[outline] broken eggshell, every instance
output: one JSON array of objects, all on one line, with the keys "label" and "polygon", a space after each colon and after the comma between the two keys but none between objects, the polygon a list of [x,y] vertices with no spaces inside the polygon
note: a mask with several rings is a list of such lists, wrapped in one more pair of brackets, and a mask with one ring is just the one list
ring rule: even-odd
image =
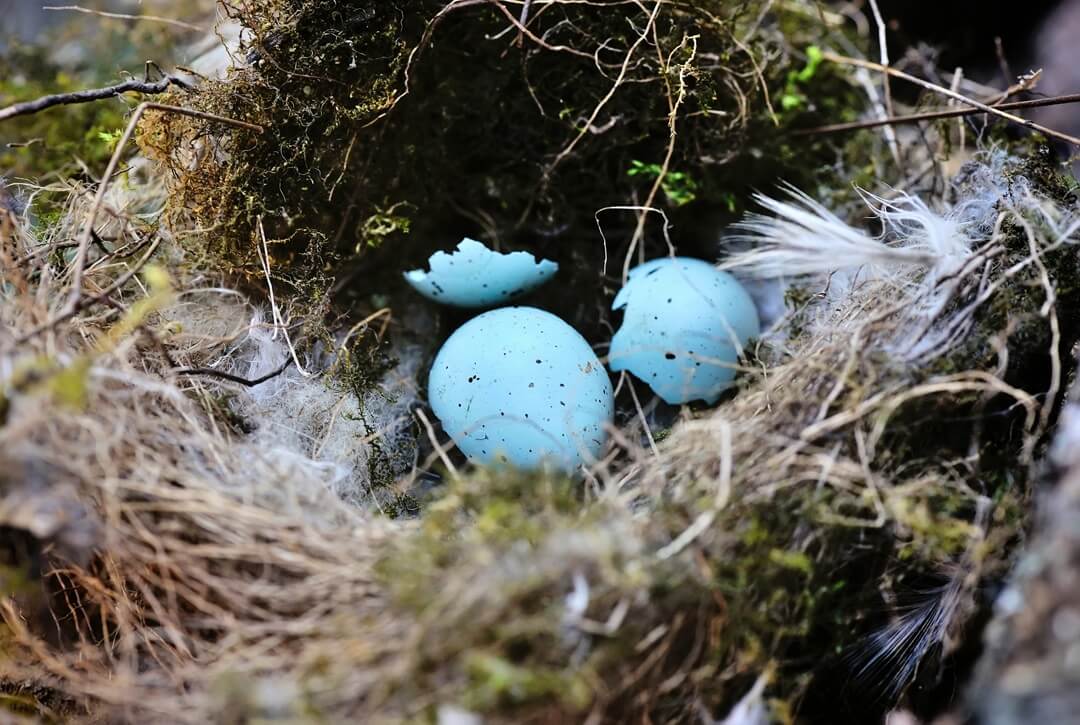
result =
[{"label": "broken eggshell", "polygon": [[613,392],[608,374],[585,339],[569,325],[550,313],[530,307],[508,307],[482,313],[454,332],[438,353],[429,374],[428,394],[431,408],[460,450],[477,463],[507,463],[522,469],[535,469],[546,465],[569,471],[600,455],[614,411]]},{"label": "broken eggshell", "polygon": [[465,238],[458,244],[456,252],[448,253],[441,251],[434,253],[429,259],[430,272],[419,269],[406,272],[404,276],[408,283],[421,294],[436,302],[459,307],[478,308],[503,304],[539,286],[552,278],[558,269],[558,264],[548,260],[539,260],[532,254],[525,252],[498,253],[474,239]]},{"label": "broken eggshell", "polygon": [[609,353],[609,365],[613,371],[628,371],[649,385],[655,393],[669,404],[679,404],[700,399],[714,404],[734,378],[738,356],[749,340],[760,335],[760,322],[752,298],[734,277],[702,260],[682,257],[669,257],[651,261],[630,270],[628,280],[613,302],[613,309],[624,311],[623,323],[613,338]]}]

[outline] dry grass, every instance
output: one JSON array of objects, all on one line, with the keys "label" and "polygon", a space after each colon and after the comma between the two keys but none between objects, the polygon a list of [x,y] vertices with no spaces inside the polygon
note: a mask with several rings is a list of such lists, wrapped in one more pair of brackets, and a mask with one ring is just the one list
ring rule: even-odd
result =
[{"label": "dry grass", "polygon": [[[30,531],[45,565],[42,579],[3,607],[11,655],[4,663],[9,689],[32,693],[43,710],[98,717],[202,722],[253,713],[396,719],[433,713],[452,704],[536,721],[590,711],[595,721],[676,707],[687,715],[734,702],[748,676],[780,667],[779,694],[788,699],[803,691],[785,659],[795,646],[819,646],[822,607],[848,603],[853,626],[884,575],[961,571],[966,590],[1002,559],[995,547],[1014,534],[1026,470],[1057,396],[1011,379],[1001,358],[1040,338],[1059,347],[1053,293],[1031,310],[1012,309],[1003,321],[983,311],[1027,269],[1053,292],[1057,259],[1069,255],[1073,225],[1016,169],[996,167],[985,178],[1014,180],[977,191],[999,195],[964,268],[931,286],[948,290],[952,315],[926,324],[963,330],[931,358],[909,363],[887,355],[921,309],[910,298],[928,291],[906,267],[907,286],[885,277],[854,283],[842,297],[811,297],[775,350],[758,352],[761,368],[746,375],[741,392],[719,408],[682,420],[659,445],[659,458],[637,447],[629,430],[581,495],[567,482],[472,473],[447,487],[419,521],[397,522],[345,504],[327,488],[324,466],[299,454],[285,461],[226,425],[212,402],[230,383],[176,375],[174,365],[218,365],[247,333],[247,312],[227,295],[176,330],[178,300],[209,284],[184,270],[173,238],[132,213],[157,206],[161,191],[152,186],[111,198],[101,235],[129,254],[100,254],[87,269],[88,290],[103,289],[132,265],[155,235],[166,235],[158,259],[174,268],[173,289],[134,279],[110,301],[3,353],[6,411],[0,442],[8,459],[6,525]],[[68,284],[61,257],[40,251],[65,234],[35,241],[19,230],[5,242],[4,338],[10,341],[52,315]],[[955,440],[938,439],[934,418],[986,414],[988,405],[1017,420],[1007,434],[965,423]],[[886,558],[840,597],[822,589],[862,547]],[[965,347],[971,336],[993,341],[987,323],[1012,325],[1014,337],[1002,337],[992,365]],[[72,225],[87,210],[88,193],[72,194]],[[59,499],[69,503],[43,527],[35,517]],[[977,525],[976,512],[996,497],[992,526]],[[1010,477],[1014,486],[995,489],[991,476]],[[1018,457],[991,461],[990,446]]]}]

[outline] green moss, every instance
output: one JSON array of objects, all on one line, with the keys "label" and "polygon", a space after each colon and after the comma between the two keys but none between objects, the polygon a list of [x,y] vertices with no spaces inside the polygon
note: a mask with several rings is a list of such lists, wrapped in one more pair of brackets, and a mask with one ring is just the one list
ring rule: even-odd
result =
[{"label": "green moss", "polygon": [[[702,597],[700,590],[688,591],[675,581],[666,582],[658,567],[643,557],[637,535],[621,506],[587,505],[578,486],[566,479],[524,473],[480,471],[454,482],[427,507],[417,535],[401,539],[378,567],[382,581],[393,593],[395,605],[423,622],[424,634],[417,640],[415,669],[398,690],[407,702],[413,694],[445,692],[446,701],[461,703],[474,710],[514,717],[541,710],[575,714],[594,701],[606,677],[627,667],[635,643],[648,632],[653,618],[642,618],[652,596],[684,601]],[[588,585],[587,610],[581,614],[602,622],[624,597],[631,610],[609,636],[595,638],[578,632],[567,616],[566,596],[573,590],[575,572]],[[580,647],[581,657],[571,656]]]},{"label": "green moss", "polygon": [[[358,425],[366,442],[369,492],[376,500],[380,508],[395,517],[415,507],[415,503],[408,497],[391,491],[399,473],[395,465],[397,458],[394,451],[387,450],[380,431],[367,410],[367,402],[370,395],[380,395],[389,399],[393,394],[378,385],[383,376],[397,364],[397,360],[390,354],[388,342],[373,334],[362,334],[355,337],[346,348],[341,350],[328,376],[328,384],[353,397],[358,406],[356,415],[346,416]],[[333,340],[325,339],[326,344],[333,344]]]},{"label": "green moss", "polygon": [[462,704],[469,709],[486,712],[535,702],[548,703],[553,701],[563,703],[572,712],[579,712],[586,708],[592,697],[591,688],[584,678],[556,670],[540,668],[527,668],[515,665],[502,658],[472,651],[466,657],[465,665],[469,675],[469,684],[462,697]]},{"label": "green moss", "polygon": [[[332,275],[342,256],[360,256],[373,279],[412,262],[466,234],[532,250],[563,263],[569,275],[592,275],[583,289],[595,289],[603,250],[599,244],[583,247],[581,239],[596,239],[596,210],[609,206],[640,203],[659,178],[661,189],[656,205],[687,226],[705,209],[718,208],[733,216],[745,208],[750,191],[785,177],[797,183],[820,172],[833,153],[823,143],[782,141],[787,127],[816,122],[857,96],[832,68],[799,76],[800,89],[811,101],[778,117],[766,108],[766,91],[775,98],[804,60],[773,51],[785,40],[771,31],[746,36],[762,8],[758,1],[673,4],[662,9],[648,43],[638,47],[623,82],[612,92],[624,56],[645,17],[638,6],[571,3],[535,15],[530,28],[549,48],[525,36],[519,47],[506,16],[494,5],[472,5],[439,15],[445,4],[423,0],[280,0],[257,2],[230,3],[229,13],[253,31],[245,52],[253,63],[220,84],[207,84],[194,103],[202,109],[264,125],[263,135],[182,119],[155,117],[142,130],[143,147],[167,158],[194,139],[223,135],[227,155],[207,155],[195,171],[176,166],[182,181],[173,206],[216,228],[209,252],[233,271],[260,274],[253,243],[260,218],[283,269],[278,275],[295,285]],[[610,240],[625,245],[637,221],[632,213],[608,213],[603,221]],[[817,35],[817,20],[784,21],[806,38]],[[674,145],[668,163],[671,105],[679,97]],[[647,244],[663,248],[650,222]]]}]

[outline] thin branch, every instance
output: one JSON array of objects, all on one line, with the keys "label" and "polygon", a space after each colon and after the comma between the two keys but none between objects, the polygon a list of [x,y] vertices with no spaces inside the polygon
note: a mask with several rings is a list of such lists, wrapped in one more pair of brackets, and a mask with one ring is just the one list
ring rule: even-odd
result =
[{"label": "thin branch", "polygon": [[522,47],[524,43],[524,28],[526,28],[528,24],[530,11],[532,0],[525,0],[519,19],[519,23],[520,27],[516,41],[517,47]]},{"label": "thin branch", "polygon": [[45,6],[41,9],[48,11],[73,11],[115,19],[158,22],[205,33],[205,28],[182,21],[164,17],[151,15],[137,15],[100,11],[75,5],[71,6]]},{"label": "thin branch", "polygon": [[108,287],[98,294],[90,297],[81,298],[71,307],[47,322],[25,333],[15,340],[15,346],[21,345],[40,334],[73,317],[81,311],[98,303],[107,303],[112,295],[119,290],[143,268],[156,251],[161,241],[161,236],[157,235],[147,251],[134,266],[118,278]]},{"label": "thin branch", "polygon": [[[890,66],[887,44],[887,31],[884,19],[876,0],[869,0],[872,11],[878,30],[878,40],[880,56],[880,62],[885,68]],[[883,72],[882,76],[884,96],[884,111],[882,118],[895,116],[892,97],[890,77],[887,72]],[[895,133],[891,127],[886,127],[885,135],[891,152],[899,167],[901,161],[898,142]]]},{"label": "thin branch", "polygon": [[[874,128],[889,125],[893,125],[985,114],[986,112],[977,108],[967,108],[965,109],[947,109],[924,112],[887,118],[833,124],[793,131],[791,135],[800,136],[826,134]],[[1080,102],[1080,93],[998,104],[993,107],[1001,110],[1013,110],[1060,105]]]},{"label": "thin branch", "polygon": [[44,143],[44,138],[36,137],[24,142],[16,142],[6,143],[5,147],[9,149],[22,148],[27,148],[39,143]]},{"label": "thin branch", "polygon": [[823,57],[831,62],[863,68],[888,74],[915,84],[934,92],[949,97],[987,113],[990,113],[1048,136],[1059,139],[1076,146],[1080,146],[1080,138],[1056,131],[1015,115],[972,99],[939,85],[888,66],[884,66],[879,63],[841,55],[830,51],[823,51]]},{"label": "thin branch", "polygon": [[[660,69],[665,81],[667,99],[669,108],[668,122],[669,128],[669,138],[665,155],[658,174],[642,206],[644,209],[639,213],[636,226],[624,259],[622,278],[624,283],[628,280],[634,252],[639,245],[644,253],[644,237],[647,214],[645,210],[653,208],[656,199],[663,187],[663,183],[669,172],[676,147],[678,112],[687,95],[686,79],[689,65],[697,53],[697,44],[696,37],[684,37],[678,46],[665,59],[660,50],[659,39],[656,34],[655,14],[650,25],[660,64]],[[671,59],[677,51],[685,46],[689,42],[689,58],[680,66],[678,80],[679,85],[677,93],[673,93],[673,89],[668,71],[671,67]]]},{"label": "thin branch", "polygon": [[[526,14],[526,22],[514,17],[512,13],[497,0],[489,0],[494,7],[504,14],[511,24],[518,29],[519,33],[522,37],[526,37],[544,49],[555,52],[565,52],[585,58],[592,59],[593,55],[570,46],[564,45],[551,45],[543,38],[538,36],[528,29],[526,24],[527,20]],[[522,10],[527,13],[529,3]]]},{"label": "thin branch", "polygon": [[184,368],[171,371],[176,375],[193,376],[208,376],[218,378],[248,387],[255,387],[283,374],[294,363],[290,356],[279,368],[256,379],[248,379],[211,368]]},{"label": "thin branch", "polygon": [[624,83],[634,57],[639,47],[648,39],[649,35],[663,5],[662,0],[657,0],[647,20],[645,27],[628,50],[620,67],[619,72],[611,87],[595,106],[591,114],[574,137],[559,153],[548,166],[544,172],[545,179],[552,176],[556,167],[572,152],[593,126],[606,105],[610,102]]},{"label": "thin branch", "polygon": [[153,82],[133,79],[107,87],[50,95],[31,101],[19,103],[0,109],[0,121],[19,116],[34,114],[55,106],[85,103],[114,97],[133,92],[146,95],[161,94],[174,85],[189,91],[193,86],[183,80],[167,73],[162,79]]},{"label": "thin branch", "polygon": [[436,433],[432,424],[422,408],[417,408],[414,412],[415,416],[419,419],[437,456],[438,456],[446,467],[451,476],[455,479],[460,478],[460,473],[449,457],[447,453],[446,447],[439,443]]}]

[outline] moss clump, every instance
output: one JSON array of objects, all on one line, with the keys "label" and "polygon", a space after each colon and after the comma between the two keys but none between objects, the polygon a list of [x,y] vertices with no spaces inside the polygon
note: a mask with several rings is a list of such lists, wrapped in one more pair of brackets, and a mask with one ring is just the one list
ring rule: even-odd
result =
[{"label": "moss clump", "polygon": [[[564,479],[506,472],[481,471],[452,483],[426,510],[418,531],[390,547],[377,569],[400,611],[416,619],[415,649],[407,665],[410,675],[394,687],[403,702],[450,702],[519,722],[545,714],[550,718],[580,718],[597,705],[614,714],[640,711],[634,700],[647,690],[663,697],[659,684],[686,667],[694,667],[675,649],[707,625],[698,619],[709,596],[695,573],[655,560],[648,552],[649,527],[641,527],[621,501],[587,503],[577,483]],[[672,654],[644,665],[634,646],[656,636],[657,611],[672,615],[661,637]]]},{"label": "moss clump", "polygon": [[[973,534],[962,493],[946,506],[940,490],[934,499],[909,492],[902,499],[920,515],[897,510],[887,526],[866,526],[869,503],[832,487],[792,486],[783,497],[758,496],[748,490],[717,511],[711,497],[673,489],[664,496],[592,500],[572,481],[504,472],[480,471],[453,482],[426,508],[418,531],[392,545],[377,569],[396,606],[419,622],[412,636],[417,647],[407,666],[409,675],[394,686],[402,701],[456,703],[503,723],[581,717],[591,709],[614,721],[632,721],[646,713],[676,721],[693,719],[696,706],[721,715],[741,697],[760,674],[771,671],[774,715],[798,711],[816,668],[857,643],[880,622],[879,577],[885,570],[903,586],[907,579],[960,555]],[[716,517],[700,539],[672,557],[659,553],[703,516]],[[893,521],[922,522],[898,534]],[[941,532],[957,531],[943,542]]]},{"label": "moss clump", "polygon": [[[755,1],[662,4],[654,13],[634,4],[556,3],[534,8],[526,32],[514,25],[521,8],[497,3],[451,6],[427,0],[277,0],[257,3],[245,0],[228,4],[228,13],[253,32],[241,52],[250,65],[233,71],[227,82],[205,84],[194,104],[201,109],[261,124],[263,135],[233,130],[219,143],[208,138],[224,129],[188,119],[157,117],[143,127],[142,146],[176,162],[179,185],[173,209],[193,213],[202,225],[216,228],[210,252],[235,270],[259,272],[255,250],[261,223],[279,259],[291,262],[293,283],[309,287],[312,271],[332,275],[340,256],[361,257],[373,276],[384,262],[395,270],[466,233],[497,243],[528,244],[533,251],[595,274],[603,258],[602,245],[581,245],[582,238],[596,239],[596,210],[630,204],[650,203],[689,225],[705,209],[737,214],[748,191],[784,178],[800,182],[816,173],[820,145],[777,141],[789,126],[840,113],[839,104],[857,105],[851,90],[830,68],[806,66],[800,38],[818,37],[816,21],[796,21]],[[636,224],[635,214],[610,212],[603,219],[615,255],[625,250]],[[190,168],[185,154],[193,140],[221,146]],[[782,110],[778,100],[794,82],[803,100]],[[659,227],[648,226],[647,242],[661,249]],[[777,13],[793,31],[781,36]]]}]

